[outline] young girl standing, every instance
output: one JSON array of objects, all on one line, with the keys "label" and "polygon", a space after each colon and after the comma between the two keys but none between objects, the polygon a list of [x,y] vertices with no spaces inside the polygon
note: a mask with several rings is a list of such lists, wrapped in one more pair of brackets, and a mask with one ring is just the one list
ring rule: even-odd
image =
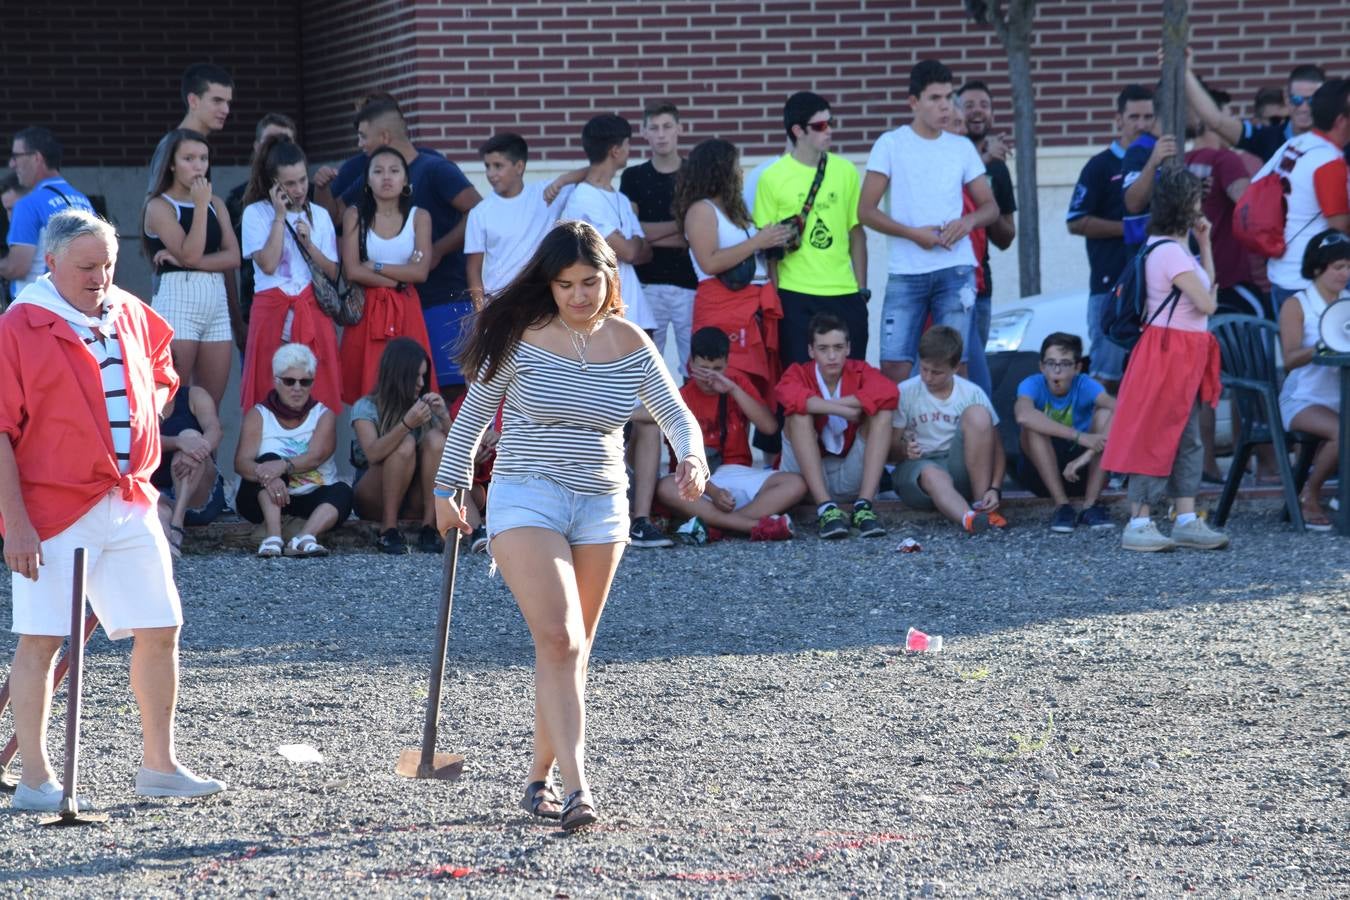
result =
[{"label": "young girl standing", "polygon": [[[365,304],[361,322],[344,329],[340,351],[344,401],[350,405],[373,390],[382,353],[390,341],[402,336],[410,337],[430,354],[430,345],[416,286],[426,280],[430,268],[431,222],[429,213],[412,205],[406,162],[398,150],[388,146],[375,150],[368,159],[366,181],[359,202],[344,213],[342,250],[343,268],[347,281],[364,286]],[[437,385],[434,369],[430,372],[428,384]]]},{"label": "young girl standing", "polygon": [[170,134],[163,166],[143,209],[143,245],[160,280],[151,305],[174,329],[172,348],[175,365],[185,383],[195,384],[206,389],[218,409],[226,389],[232,360],[232,332],[225,280],[240,264],[239,249],[223,199],[213,195],[209,175],[209,147],[203,134],[182,128]]},{"label": "young girl standing", "polygon": [[315,399],[336,412],[342,410],[341,383],[335,324],[322,312],[315,298],[307,255],[330,280],[338,277],[336,233],[327,211],[307,200],[308,179],[305,153],[284,134],[269,138],[256,155],[245,195],[241,244],[244,257],[253,260],[255,289],[240,389],[240,404],[246,411],[264,400],[272,388],[272,356],[283,344],[296,343],[309,347],[317,359],[317,374],[312,393]]}]

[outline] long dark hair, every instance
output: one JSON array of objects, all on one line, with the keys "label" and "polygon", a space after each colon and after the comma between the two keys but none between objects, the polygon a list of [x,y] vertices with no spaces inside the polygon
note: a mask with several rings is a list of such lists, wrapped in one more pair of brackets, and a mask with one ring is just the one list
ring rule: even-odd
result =
[{"label": "long dark hair", "polygon": [[174,181],[173,165],[177,151],[182,143],[191,141],[200,143],[207,147],[209,160],[210,146],[206,137],[197,131],[190,129],[176,129],[167,135],[168,146],[160,167],[155,174],[154,186],[144,199],[141,212],[141,240],[143,249],[147,257],[152,257],[156,251],[144,229],[145,215],[150,201],[168,191]]},{"label": "long dark hair", "polygon": [[[268,138],[253,157],[249,179],[243,198],[243,205],[247,206],[255,202],[269,200],[269,190],[276,181],[279,168],[296,164],[307,165],[307,160],[303,150],[286,134],[277,134]],[[312,214],[307,199],[303,211],[312,222]]]},{"label": "long dark hair", "polygon": [[365,260],[365,234],[373,222],[377,208],[377,202],[369,183],[370,167],[379,155],[392,155],[402,163],[405,175],[405,187],[398,197],[398,205],[401,215],[400,229],[406,225],[412,206],[410,174],[408,162],[398,150],[386,145],[375,150],[371,153],[367,162],[365,177],[360,197],[357,204],[359,233],[362,238],[360,242],[362,262]]},{"label": "long dark hair", "polygon": [[419,343],[409,337],[398,337],[388,343],[380,358],[376,382],[370,395],[376,406],[378,434],[388,434],[420,395],[418,379],[421,367],[426,362],[428,381],[430,377],[430,363],[427,353]]},{"label": "long dark hair", "polygon": [[463,332],[465,336],[457,349],[456,360],[467,378],[489,381],[496,373],[501,362],[514,348],[528,328],[547,322],[558,313],[551,284],[562,270],[579,263],[595,267],[606,277],[608,296],[599,313],[601,318],[623,314],[618,265],[613,249],[592,225],[578,221],[566,221],[558,224],[547,234],[530,260],[512,282],[478,311]]},{"label": "long dark hair", "polygon": [[723,139],[708,139],[696,145],[677,175],[672,211],[680,231],[684,231],[684,218],[692,204],[704,199],[717,199],[730,222],[742,228],[748,228],[752,221],[742,196],[742,176],[739,164],[739,153],[735,145]]}]

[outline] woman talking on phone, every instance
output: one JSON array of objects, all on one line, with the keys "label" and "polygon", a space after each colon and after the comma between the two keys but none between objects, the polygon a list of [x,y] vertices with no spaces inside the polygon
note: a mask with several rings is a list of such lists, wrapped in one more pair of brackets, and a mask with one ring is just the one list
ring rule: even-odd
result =
[{"label": "woman talking on phone", "polygon": [[[623,429],[638,400],[651,412],[680,458],[676,475],[681,496],[691,500],[701,497],[709,477],[698,423],[683,402],[654,345],[641,329],[623,318],[615,252],[591,225],[566,221],[552,229],[517,279],[478,313],[457,361],[465,373],[475,373],[461,410],[450,430],[434,488],[438,529],[468,531],[467,512],[451,503],[452,492],[471,487],[476,445],[504,399],[503,426],[488,496],[487,526],[491,553],[516,599],[532,635],[536,653],[534,754],[521,806],[570,830],[597,820],[584,766],[585,716],[583,692],[589,656],[608,591],[629,536],[627,482],[623,454]],[[568,793],[562,803],[551,782],[555,760]]]},{"label": "woman talking on phone", "polygon": [[272,387],[271,357],[282,344],[296,343],[308,346],[318,360],[312,396],[331,410],[342,411],[340,367],[335,326],[319,307],[314,295],[309,259],[331,280],[338,276],[338,253],[334,225],[325,209],[308,201],[307,161],[302,149],[284,134],[269,138],[256,154],[244,198],[241,246],[243,257],[253,260],[255,288],[240,388],[241,406],[246,410],[263,401]]}]

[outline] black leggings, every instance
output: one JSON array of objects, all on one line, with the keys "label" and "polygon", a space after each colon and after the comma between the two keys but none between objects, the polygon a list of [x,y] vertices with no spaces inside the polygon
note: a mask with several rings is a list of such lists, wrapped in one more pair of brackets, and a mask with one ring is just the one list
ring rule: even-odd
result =
[{"label": "black leggings", "polygon": [[[347,483],[339,481],[332,484],[321,486],[308,493],[290,496],[288,505],[281,509],[283,516],[307,518],[321,505],[326,503],[332,505],[338,512],[337,524],[344,522],[350,513],[353,499],[353,490]],[[246,520],[256,524],[264,522],[264,518],[259,495],[263,488],[259,483],[242,479],[235,503],[237,513]]]}]

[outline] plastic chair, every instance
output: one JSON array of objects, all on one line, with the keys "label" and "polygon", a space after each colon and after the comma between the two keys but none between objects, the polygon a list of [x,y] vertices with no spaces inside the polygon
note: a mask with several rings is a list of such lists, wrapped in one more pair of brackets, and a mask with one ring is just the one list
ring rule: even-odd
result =
[{"label": "plastic chair", "polygon": [[[1282,424],[1278,404],[1280,373],[1276,352],[1279,329],[1275,323],[1260,317],[1241,315],[1223,315],[1211,318],[1210,329],[1218,341],[1221,353],[1221,382],[1233,394],[1240,421],[1232,461],[1214,516],[1215,523],[1220,526],[1226,522],[1248,462],[1258,445],[1271,443],[1280,476],[1288,514],[1297,530],[1304,531],[1304,522],[1298,497],[1315,449],[1321,438],[1306,432],[1286,432]],[[1289,444],[1299,444],[1299,458],[1296,466],[1290,466]]]}]

